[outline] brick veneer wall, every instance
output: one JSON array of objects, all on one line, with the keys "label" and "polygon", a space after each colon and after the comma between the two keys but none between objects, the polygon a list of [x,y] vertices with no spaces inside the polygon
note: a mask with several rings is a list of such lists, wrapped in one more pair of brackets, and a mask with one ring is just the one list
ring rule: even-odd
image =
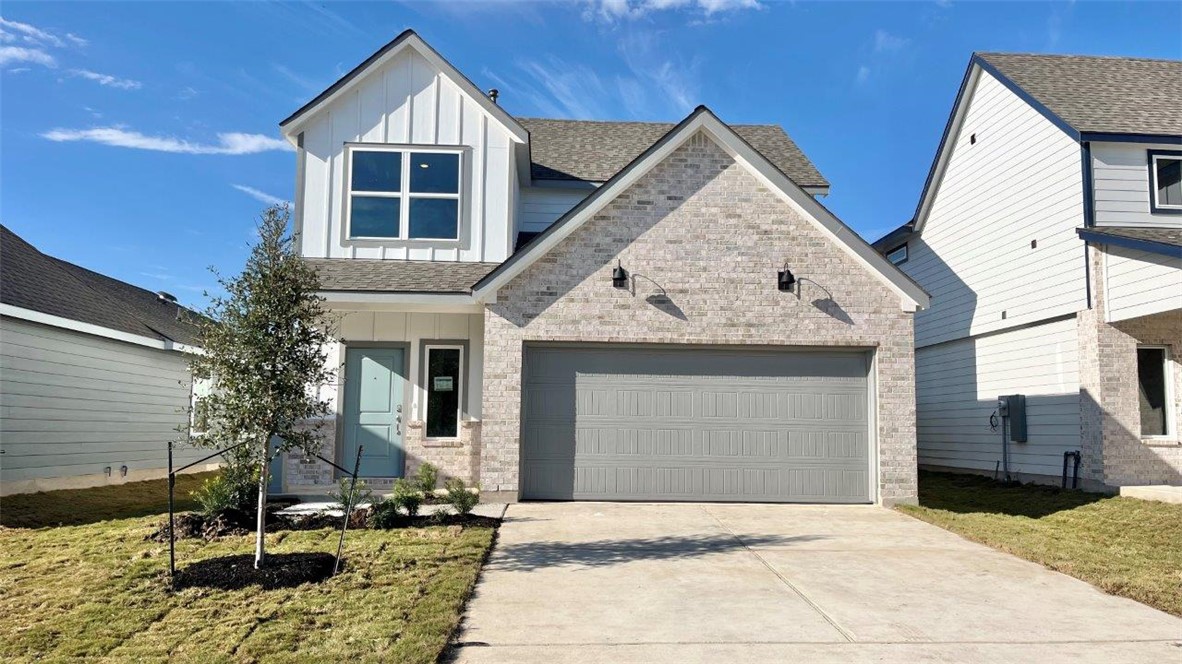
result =
[{"label": "brick veneer wall", "polygon": [[[1081,380],[1081,444],[1087,478],[1111,487],[1142,484],[1182,484],[1182,438],[1178,435],[1177,426],[1182,424],[1182,373],[1177,362],[1182,355],[1182,309],[1108,324],[1104,322],[1106,305],[1102,288],[1097,288],[1092,309],[1080,312],[1078,320],[1080,344]],[[1136,348],[1138,344],[1166,345],[1172,360],[1174,435],[1168,440],[1143,440],[1141,436],[1140,411],[1136,364]],[[1100,251],[1091,249],[1092,267],[1096,283],[1104,283],[1103,262]]]},{"label": "brick veneer wall", "polygon": [[[807,220],[734,161],[705,134],[697,134],[580,228],[500,290],[497,302],[486,307],[483,422],[480,479],[484,490],[517,493],[523,345],[531,341],[590,341],[599,342],[861,347],[876,349],[878,406],[877,419],[880,500],[886,504],[916,501],[915,395],[912,315],[901,310],[900,299]],[[798,295],[776,289],[776,270],[786,263],[800,280]],[[618,257],[632,275],[633,291],[612,288],[610,278]]]},{"label": "brick veneer wall", "polygon": [[440,472],[438,487],[442,488],[445,481],[451,478],[459,478],[467,484],[475,484],[478,480],[480,433],[481,423],[467,420],[460,423],[459,438],[452,440],[433,440],[424,438],[425,426],[422,421],[413,421],[408,424],[404,441],[406,448],[405,476],[409,477],[414,476],[423,462],[429,462],[438,468]]}]

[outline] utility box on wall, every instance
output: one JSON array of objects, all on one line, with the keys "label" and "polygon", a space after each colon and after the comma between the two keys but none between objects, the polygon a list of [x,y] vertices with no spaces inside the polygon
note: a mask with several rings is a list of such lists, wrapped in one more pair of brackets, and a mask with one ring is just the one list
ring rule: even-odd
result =
[{"label": "utility box on wall", "polygon": [[1028,439],[1026,413],[1026,395],[1016,395],[998,396],[998,414],[1008,422],[1009,438],[1012,442],[1026,443]]}]

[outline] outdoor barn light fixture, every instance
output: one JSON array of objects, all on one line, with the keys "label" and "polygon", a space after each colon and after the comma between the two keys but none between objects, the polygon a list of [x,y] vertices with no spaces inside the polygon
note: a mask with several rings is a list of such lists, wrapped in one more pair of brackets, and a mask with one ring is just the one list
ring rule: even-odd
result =
[{"label": "outdoor barn light fixture", "polygon": [[797,280],[786,264],[785,264],[783,269],[778,272],[778,290],[792,293],[793,287]]},{"label": "outdoor barn light fixture", "polygon": [[612,283],[614,288],[626,288],[628,284],[628,273],[622,266],[618,260],[616,269],[615,267],[612,274]]}]

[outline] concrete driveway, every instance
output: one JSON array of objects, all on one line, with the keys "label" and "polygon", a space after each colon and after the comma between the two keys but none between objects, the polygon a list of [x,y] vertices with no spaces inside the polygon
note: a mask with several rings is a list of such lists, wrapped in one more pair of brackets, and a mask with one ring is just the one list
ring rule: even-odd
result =
[{"label": "concrete driveway", "polygon": [[841,506],[564,503],[511,504],[496,546],[478,584],[451,656],[458,662],[952,661],[960,662],[1067,661],[1123,662],[1182,661],[1182,620],[1126,599],[1108,595],[1085,583],[966,540],[938,528],[879,507]]}]

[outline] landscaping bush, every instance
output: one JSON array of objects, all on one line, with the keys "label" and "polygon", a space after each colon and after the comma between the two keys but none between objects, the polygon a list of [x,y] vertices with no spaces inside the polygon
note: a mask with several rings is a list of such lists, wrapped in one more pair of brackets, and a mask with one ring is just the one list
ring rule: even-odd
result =
[{"label": "landscaping bush", "polygon": [[438,468],[431,464],[425,462],[419,466],[416,474],[415,483],[418,489],[426,497],[430,497],[436,488],[438,476]]},{"label": "landscaping bush", "polygon": [[396,501],[390,500],[379,500],[373,504],[370,514],[367,521],[369,527],[379,529],[391,529],[399,526],[403,517],[398,513]]},{"label": "landscaping bush", "polygon": [[199,504],[201,513],[210,519],[227,515],[248,515],[255,511],[257,504],[258,491],[257,486],[257,475],[248,464],[232,464],[226,466],[215,476],[204,481],[191,495]]},{"label": "landscaping bush", "polygon": [[338,506],[344,510],[346,505],[351,504],[354,508],[361,503],[372,502],[373,496],[373,491],[364,480],[358,479],[352,487],[352,501],[349,500],[350,492],[352,481],[350,478],[341,478],[336,489],[327,493]]},{"label": "landscaping bush", "polygon": [[394,484],[392,501],[397,507],[402,509],[408,517],[414,517],[418,515],[419,509],[423,501],[423,497],[420,493],[416,482],[413,483],[402,478],[398,478]]},{"label": "landscaping bush", "polygon": [[479,494],[468,489],[462,481],[456,477],[447,482],[446,486],[448,502],[458,515],[467,516],[479,502]]}]

